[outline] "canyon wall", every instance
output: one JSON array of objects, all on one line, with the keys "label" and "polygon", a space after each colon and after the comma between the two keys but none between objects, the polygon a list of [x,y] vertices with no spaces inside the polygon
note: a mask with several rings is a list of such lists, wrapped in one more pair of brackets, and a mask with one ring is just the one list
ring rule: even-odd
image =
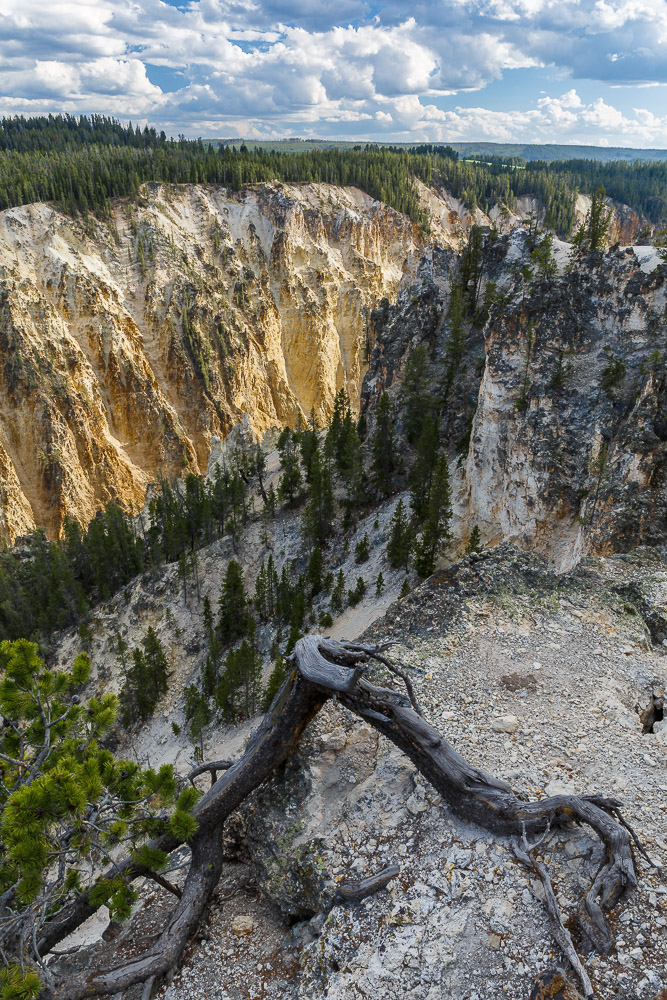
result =
[{"label": "canyon wall", "polygon": [[57,535],[68,515],[86,523],[103,504],[114,498],[127,508],[142,506],[147,484],[157,476],[206,470],[212,435],[223,436],[247,413],[255,434],[308,416],[312,408],[322,421],[329,415],[336,391],[345,385],[353,401],[358,401],[365,361],[369,313],[383,296],[392,297],[424,245],[419,231],[405,217],[355,189],[263,184],[232,196],[223,189],[158,185],[143,188],[141,198],[116,205],[110,223],[75,220],[41,203],[0,213],[0,539],[10,540],[38,525]]},{"label": "canyon wall", "polygon": [[528,232],[517,230],[488,244],[484,254],[484,283],[494,290],[489,314],[467,322],[464,350],[450,396],[443,400],[442,389],[450,342],[449,298],[452,280],[456,280],[457,258],[451,251],[431,249],[421,258],[417,283],[402,287],[396,305],[385,304],[373,314],[375,344],[361,400],[372,431],[374,406],[380,392],[387,389],[400,415],[405,365],[412,349],[423,343],[429,352],[429,392],[440,412],[441,443],[449,455],[454,499],[454,539],[445,556],[447,560],[462,552],[473,525],[478,525],[487,546],[507,540],[545,554],[558,569],[568,569],[587,553],[625,552],[640,544],[665,545],[667,533],[667,266],[652,247],[626,247],[588,254],[573,263],[568,245],[555,241],[551,275],[542,278],[532,259]]}]

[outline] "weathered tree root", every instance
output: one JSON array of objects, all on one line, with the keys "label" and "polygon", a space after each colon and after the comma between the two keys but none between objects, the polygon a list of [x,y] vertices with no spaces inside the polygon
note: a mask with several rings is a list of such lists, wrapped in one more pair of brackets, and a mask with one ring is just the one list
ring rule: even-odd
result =
[{"label": "weathered tree root", "polygon": [[378,892],[400,873],[400,866],[392,865],[375,874],[360,880],[350,880],[338,885],[333,898],[333,902],[359,902]]},{"label": "weathered tree root", "polygon": [[[163,977],[176,966],[205,909],[219,879],[221,867],[220,831],[225,818],[292,754],[305,728],[331,695],[400,747],[459,816],[499,834],[518,837],[573,822],[591,825],[606,846],[606,859],[587,895],[583,909],[583,927],[596,949],[609,954],[615,943],[603,916],[636,881],[628,830],[617,820],[620,803],[603,797],[558,795],[536,802],[525,802],[513,794],[509,785],[465,761],[424,718],[411,690],[409,694],[371,684],[363,674],[372,658],[386,664],[380,648],[336,641],[309,635],[297,642],[292,659],[294,667],[258,728],[254,731],[245,754],[214,782],[193,810],[199,826],[191,842],[192,862],[181,897],[158,941],[147,952],[112,969],[86,974],[42,991],[43,1000],[84,1000],[89,997],[123,992],[133,984]],[[46,954],[95,911],[89,893],[83,893],[45,925],[39,951]],[[163,850],[172,851],[180,845],[173,837],[165,836],[154,843]],[[128,860],[121,866],[129,878],[141,874]]]},{"label": "weathered tree root", "polygon": [[567,957],[579,980],[585,997],[591,997],[594,991],[588,975],[577,954],[569,931],[563,922],[559,906],[546,867],[536,856],[537,850],[549,832],[549,826],[539,841],[531,845],[527,841],[525,829],[522,834],[521,846],[516,840],[513,844],[514,853],[518,860],[537,874],[542,883],[545,896],[545,905],[553,921],[553,935],[561,949]]}]

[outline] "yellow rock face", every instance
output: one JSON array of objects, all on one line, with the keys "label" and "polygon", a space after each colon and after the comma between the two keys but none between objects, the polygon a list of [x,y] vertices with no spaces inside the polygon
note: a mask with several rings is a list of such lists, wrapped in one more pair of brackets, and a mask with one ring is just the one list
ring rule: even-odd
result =
[{"label": "yellow rock face", "polygon": [[407,219],[355,189],[261,184],[234,195],[222,189],[151,185],[140,198],[117,205],[110,223],[74,220],[41,203],[0,213],[0,537],[8,541],[38,525],[57,536],[67,515],[85,523],[109,500],[115,499],[128,509],[141,507],[147,484],[158,476],[205,470],[212,435],[224,436],[246,413],[258,436],[271,426],[291,424],[314,409],[321,422],[328,417],[336,391],[344,385],[356,405],[365,366],[369,313],[383,296],[394,297],[402,277],[415,264],[423,243],[418,232]]}]

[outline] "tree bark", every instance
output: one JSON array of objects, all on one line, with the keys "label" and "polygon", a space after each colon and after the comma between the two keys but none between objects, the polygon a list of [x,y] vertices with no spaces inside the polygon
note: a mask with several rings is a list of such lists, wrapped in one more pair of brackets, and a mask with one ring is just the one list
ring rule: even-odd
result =
[{"label": "tree bark", "polygon": [[[308,724],[331,695],[378,730],[403,751],[458,815],[503,836],[522,836],[571,822],[588,824],[605,843],[607,858],[586,896],[582,910],[582,927],[596,949],[608,954],[615,943],[602,913],[615,905],[624,890],[637,885],[629,835],[618,812],[619,802],[604,797],[559,795],[532,803],[516,797],[508,784],[466,761],[423,717],[413,695],[372,684],[363,674],[372,659],[387,663],[380,649],[308,635],[295,644],[292,670],[251,739],[245,753],[205,792],[193,811],[199,825],[191,841],[192,862],[181,897],[161,937],[146,953],[109,970],[86,974],[42,993],[43,1000],[85,1000],[89,997],[122,992],[134,984],[163,976],[177,964],[219,879],[221,864],[220,833],[224,819],[292,754]],[[95,911],[88,893],[84,893],[45,926],[40,951],[47,952]],[[350,884],[347,899],[362,898],[374,885]],[[155,844],[168,852],[180,845],[173,837],[164,837]],[[128,878],[141,874],[129,860],[123,864]],[[388,881],[395,872],[393,868],[366,882]]]}]

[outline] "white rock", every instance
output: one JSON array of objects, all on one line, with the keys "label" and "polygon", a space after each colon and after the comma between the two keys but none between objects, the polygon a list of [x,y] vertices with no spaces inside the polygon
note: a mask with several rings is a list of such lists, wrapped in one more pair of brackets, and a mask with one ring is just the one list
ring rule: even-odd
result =
[{"label": "white rock", "polygon": [[517,717],[510,714],[493,719],[490,724],[492,731],[500,733],[513,733],[517,731],[519,724]]},{"label": "white rock", "polygon": [[568,782],[554,777],[545,787],[545,792],[548,796],[561,795],[570,795],[575,794],[576,790],[573,782]]},{"label": "white rock", "polygon": [[238,936],[242,936],[252,934],[255,929],[255,921],[251,915],[238,915],[232,922],[232,932]]}]

